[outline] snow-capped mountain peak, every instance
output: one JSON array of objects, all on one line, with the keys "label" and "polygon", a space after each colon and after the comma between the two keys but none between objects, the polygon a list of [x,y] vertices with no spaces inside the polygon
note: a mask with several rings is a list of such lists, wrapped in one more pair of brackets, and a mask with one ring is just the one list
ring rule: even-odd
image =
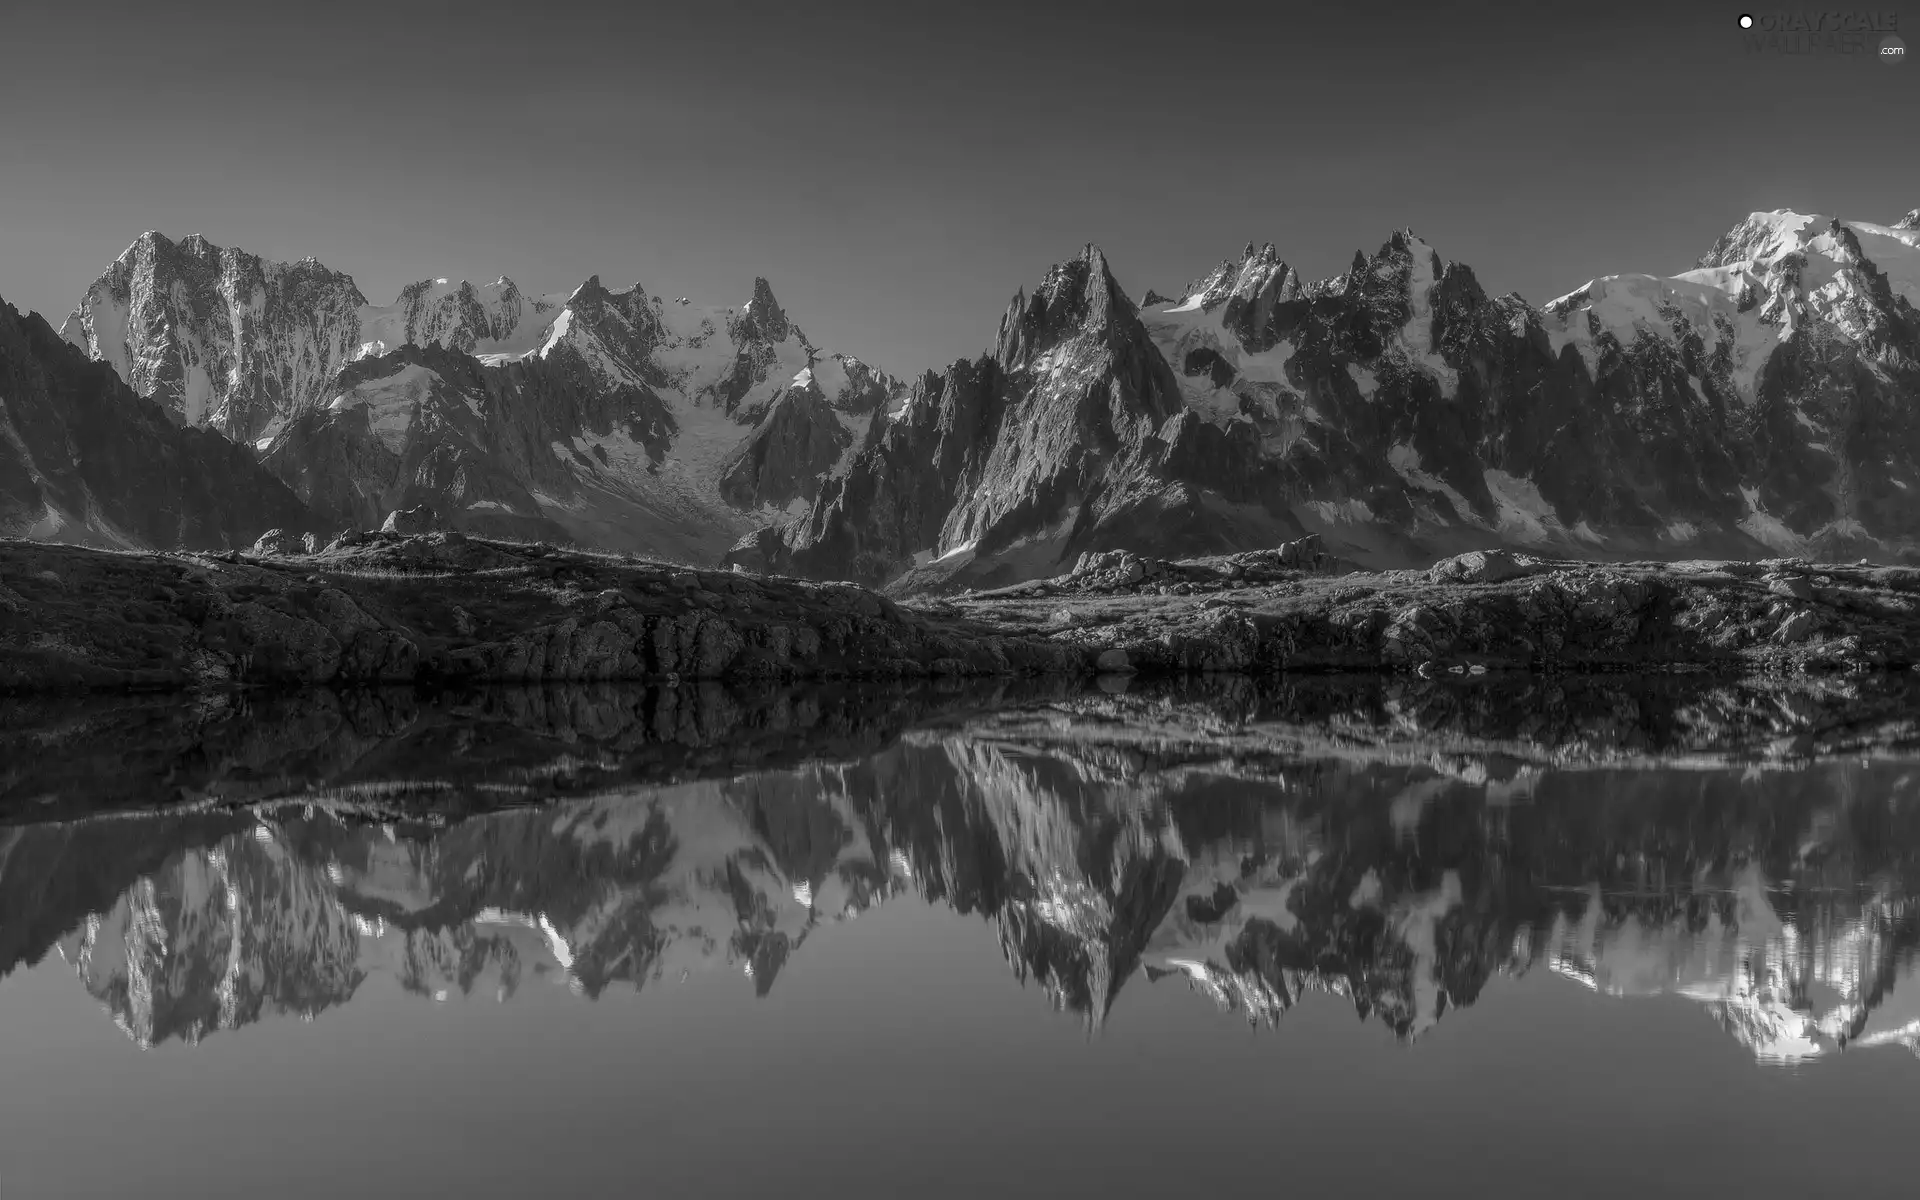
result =
[{"label": "snow-capped mountain peak", "polygon": [[526,296],[512,279],[502,276],[492,283],[481,285],[441,278],[419,281],[405,287],[391,306],[363,306],[357,314],[360,328],[355,357],[378,356],[408,344],[422,345],[437,344],[475,355],[517,355],[531,352],[543,339],[569,297],[557,295]]},{"label": "snow-capped mountain peak", "polygon": [[1723,234],[1709,251],[1697,261],[1696,267],[1707,268],[1775,261],[1788,254],[1805,251],[1816,238],[1830,234],[1836,223],[1832,217],[1780,209],[1753,213]]}]

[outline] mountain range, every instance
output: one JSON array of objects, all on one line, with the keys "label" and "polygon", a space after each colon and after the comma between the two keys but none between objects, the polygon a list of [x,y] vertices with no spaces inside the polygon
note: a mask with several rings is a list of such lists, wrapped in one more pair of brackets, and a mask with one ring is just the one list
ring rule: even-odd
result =
[{"label": "mountain range", "polygon": [[[1372,567],[1420,564],[1466,549],[1503,545],[1595,558],[1822,556],[1908,561],[1920,555],[1920,209],[1887,225],[1779,211],[1747,216],[1677,276],[1604,276],[1544,305],[1486,293],[1473,274],[1405,229],[1331,279],[1307,281],[1269,245],[1250,245],[1168,296],[1149,289],[1136,304],[1094,246],[1014,295],[988,351],[905,383],[859,359],[814,346],[759,279],[745,306],[711,308],[590,279],[568,294],[530,295],[513,283],[419,282],[388,306],[371,306],[350,278],[312,260],[280,265],[197,238],[143,234],[87,291],[60,331],[75,354],[102,362],[180,428],[212,430],[242,447],[310,509],[307,526],[368,527],[393,509],[427,503],[453,527],[921,591],[987,586],[1062,572],[1087,550],[1123,549],[1169,557],[1260,548],[1316,532],[1335,554]],[[44,488],[7,515],[7,531],[150,545],[163,540]],[[36,445],[0,481],[57,477],[74,468],[57,445]],[[6,352],[54,361],[62,349],[42,341]],[[208,471],[259,484],[236,460]],[[231,518],[262,529],[263,511]]]},{"label": "mountain range", "polygon": [[192,237],[176,242],[149,231],[98,277],[61,329],[75,350],[104,363],[183,426],[211,429],[244,446],[331,527],[372,528],[392,510],[429,504],[448,526],[484,534],[554,540],[710,563],[742,532],[812,498],[822,479],[849,458],[871,415],[903,390],[892,378],[851,356],[820,350],[784,312],[763,279],[743,307],[704,307],[590,279],[569,293],[533,296],[505,277],[485,286],[436,278],[407,286],[391,306],[370,306],[351,278],[311,260],[283,265]]}]

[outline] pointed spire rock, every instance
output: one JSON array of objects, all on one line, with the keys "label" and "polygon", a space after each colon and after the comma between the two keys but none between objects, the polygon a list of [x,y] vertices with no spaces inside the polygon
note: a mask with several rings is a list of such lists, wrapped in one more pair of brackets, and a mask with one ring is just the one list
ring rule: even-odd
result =
[{"label": "pointed spire rock", "polygon": [[769,282],[763,277],[755,277],[752,297],[744,311],[743,317],[759,335],[772,342],[782,341],[787,337],[790,327],[786,315],[774,297]]},{"label": "pointed spire rock", "polygon": [[1920,229],[1920,208],[1915,208],[1892,224],[1892,228],[1904,230]]},{"label": "pointed spire rock", "polygon": [[1083,295],[1086,308],[1086,321],[1091,324],[1106,325],[1116,310],[1129,304],[1110,270],[1104,254],[1096,244],[1088,243],[1083,253],[1087,274]]},{"label": "pointed spire rock", "polygon": [[1023,336],[1024,319],[1030,304],[1023,286],[1017,289],[1004,312],[998,329],[993,354],[1002,363],[1012,363],[1019,357],[1025,340]]},{"label": "pointed spire rock", "polygon": [[569,297],[569,304],[589,304],[603,301],[607,294],[598,275],[594,274],[589,276]]},{"label": "pointed spire rock", "polygon": [[992,354],[1007,370],[1021,365],[1036,352],[1076,334],[1096,333],[1107,337],[1135,318],[1138,310],[1115,279],[1102,249],[1088,242],[1076,258],[1054,264],[1030,299],[1022,288],[1004,313]]},{"label": "pointed spire rock", "polygon": [[1357,276],[1365,272],[1367,268],[1367,260],[1363,251],[1357,249],[1350,268],[1350,274]]}]

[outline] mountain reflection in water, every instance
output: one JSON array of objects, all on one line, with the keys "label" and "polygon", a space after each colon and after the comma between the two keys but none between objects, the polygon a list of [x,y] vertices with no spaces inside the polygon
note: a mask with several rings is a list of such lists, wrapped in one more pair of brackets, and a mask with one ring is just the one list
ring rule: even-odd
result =
[{"label": "mountain reflection in water", "polygon": [[[378,974],[428,1000],[509,1000],[530,987],[566,987],[584,1004],[614,988],[655,989],[706,971],[738,972],[741,986],[766,997],[819,929],[912,896],[977,918],[993,930],[1012,975],[1096,1032],[1122,1015],[1134,989],[1189,987],[1235,1019],[1271,1027],[1309,993],[1331,993],[1408,1042],[1521,974],[1549,971],[1611,996],[1682,995],[1764,1062],[1792,1063],[1868,1046],[1920,1047],[1914,947],[1920,938],[1920,768],[1895,759],[1657,764],[1575,760],[1506,729],[1503,754],[1445,754],[1422,740],[1354,739],[1345,751],[1263,756],[1235,741],[1217,697],[1142,696],[1133,711],[1060,693],[785,698],[785,718],[714,724],[713,702],[599,696],[658,735],[663,710],[688,717],[686,736],[638,736],[605,714],[574,724],[582,697],[443,705],[385,700],[371,730],[356,727],[350,702],[249,717],[248,750],[210,750],[224,716],[145,716],[147,735],[115,744],[151,792],[187,804],[78,816],[86,796],[16,766],[3,779],[12,822],[0,828],[0,972],[59,955],[135,1044],[197,1043],[227,1029],[346,1006]],[[72,748],[129,717],[88,712],[38,737]],[[1644,752],[1657,737],[1615,707],[1625,748]],[[1289,727],[1327,732],[1327,711]]]}]

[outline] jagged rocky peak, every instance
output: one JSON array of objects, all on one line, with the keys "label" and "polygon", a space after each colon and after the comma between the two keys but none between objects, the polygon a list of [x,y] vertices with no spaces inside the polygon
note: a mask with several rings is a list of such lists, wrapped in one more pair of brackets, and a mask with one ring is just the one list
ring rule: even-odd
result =
[{"label": "jagged rocky peak", "polygon": [[994,354],[1008,370],[1027,364],[1036,355],[1070,337],[1083,334],[1103,337],[1136,315],[1136,309],[1113,276],[1101,248],[1089,243],[1078,257],[1053,266],[1030,298],[1019,289],[1002,318]]},{"label": "jagged rocky peak", "polygon": [[1264,324],[1273,304],[1295,297],[1300,289],[1299,279],[1293,268],[1281,260],[1273,244],[1268,242],[1257,247],[1249,241],[1239,262],[1224,260],[1211,272],[1190,284],[1181,303],[1209,312],[1225,304],[1233,315],[1225,319],[1238,322],[1242,310],[1252,308],[1260,311],[1257,323]]},{"label": "jagged rocky peak", "polygon": [[1241,332],[1243,341],[1252,348],[1262,341],[1259,331],[1272,327],[1275,307],[1300,295],[1301,287],[1296,271],[1278,258],[1271,243],[1266,243],[1258,253],[1248,256],[1229,293],[1213,301],[1221,304],[1223,325]]},{"label": "jagged rocky peak", "polygon": [[[1170,312],[1216,314],[1221,331],[1231,335],[1247,353],[1265,353],[1293,334],[1304,313],[1293,301],[1346,298],[1372,314],[1372,323],[1381,330],[1405,324],[1416,313],[1427,313],[1444,295],[1452,312],[1485,303],[1485,295],[1464,265],[1445,263],[1434,249],[1407,228],[1395,231],[1373,256],[1358,250],[1346,273],[1309,284],[1279,255],[1272,243],[1248,243],[1238,264],[1229,259],[1192,285],[1182,304]],[[1170,347],[1182,364],[1194,348],[1183,344]]]},{"label": "jagged rocky peak", "polygon": [[743,407],[738,416],[753,422],[754,430],[726,462],[720,478],[720,493],[727,503],[741,511],[782,510],[813,501],[827,481],[844,475],[856,451],[864,443],[877,410],[892,411],[909,392],[903,382],[849,354],[824,354],[806,346],[807,364],[757,406]]},{"label": "jagged rocky peak", "polygon": [[1230,259],[1224,259],[1211,270],[1188,283],[1179,298],[1181,304],[1194,303],[1197,298],[1203,307],[1208,297],[1225,288],[1237,275],[1238,265]]},{"label": "jagged rocky peak", "polygon": [[1901,230],[1920,230],[1920,208],[1915,208],[1893,223],[1891,228]]},{"label": "jagged rocky peak", "polygon": [[838,353],[822,353],[809,346],[810,358],[807,367],[794,377],[795,388],[813,391],[834,408],[850,414],[867,414],[891,400],[903,398],[908,392],[908,385],[885,371],[851,355]]},{"label": "jagged rocky peak", "polygon": [[[625,309],[632,306],[624,302],[637,301],[641,307],[645,307],[649,298],[638,284],[624,291],[613,291],[604,286],[598,273],[587,276],[557,307],[562,311],[569,311],[575,314],[574,320],[594,324],[604,320],[609,308]],[[568,333],[570,328],[555,331],[561,334]],[[551,333],[542,343],[552,342]]]},{"label": "jagged rocky peak", "polygon": [[1414,311],[1425,311],[1433,289],[1446,273],[1447,266],[1436,251],[1409,229],[1395,231],[1370,259],[1356,253],[1355,268],[1351,273],[1350,290],[1365,300],[1387,322],[1396,325],[1404,323]]},{"label": "jagged rocky peak", "polygon": [[237,440],[250,440],[288,406],[307,402],[351,355],[359,308],[366,302],[351,277],[308,258],[289,265],[217,245],[198,233],[176,244],[156,230],[140,235],[90,287],[62,326],[62,336],[96,360],[105,361],[140,394],[157,401],[177,424],[214,426]]},{"label": "jagged rocky peak", "polygon": [[790,331],[794,332],[786,314],[777,301],[767,280],[756,276],[751,299],[741,312],[737,336],[744,340],[758,340],[770,342],[786,341]]},{"label": "jagged rocky peak", "polygon": [[[292,263],[276,262],[237,248],[219,246],[198,232],[175,242],[156,229],[143,232],[100,278],[113,279],[122,289],[130,289],[138,282],[133,276],[139,273],[162,273],[169,284],[178,281],[193,286],[219,283],[214,274],[232,277],[231,283],[291,284],[297,287],[339,287],[363,304],[364,298],[350,276],[326,266],[311,254]],[[211,296],[190,296],[195,301],[211,301]],[[73,315],[78,316],[84,306],[84,299]]]},{"label": "jagged rocky peak", "polygon": [[544,330],[546,322],[539,319],[558,308],[562,297],[526,297],[514,281],[503,275],[490,284],[476,285],[466,280],[439,278],[418,281],[404,287],[394,304],[380,308],[368,307],[361,310],[358,355],[379,355],[406,344],[440,344],[468,354],[482,349],[497,350],[517,339],[524,342]]},{"label": "jagged rocky peak", "polygon": [[1411,265],[1416,259],[1424,258],[1436,278],[1443,269],[1444,264],[1437,252],[1410,228],[1401,228],[1392,234],[1382,251],[1382,256],[1389,256],[1397,260],[1404,260]]}]

